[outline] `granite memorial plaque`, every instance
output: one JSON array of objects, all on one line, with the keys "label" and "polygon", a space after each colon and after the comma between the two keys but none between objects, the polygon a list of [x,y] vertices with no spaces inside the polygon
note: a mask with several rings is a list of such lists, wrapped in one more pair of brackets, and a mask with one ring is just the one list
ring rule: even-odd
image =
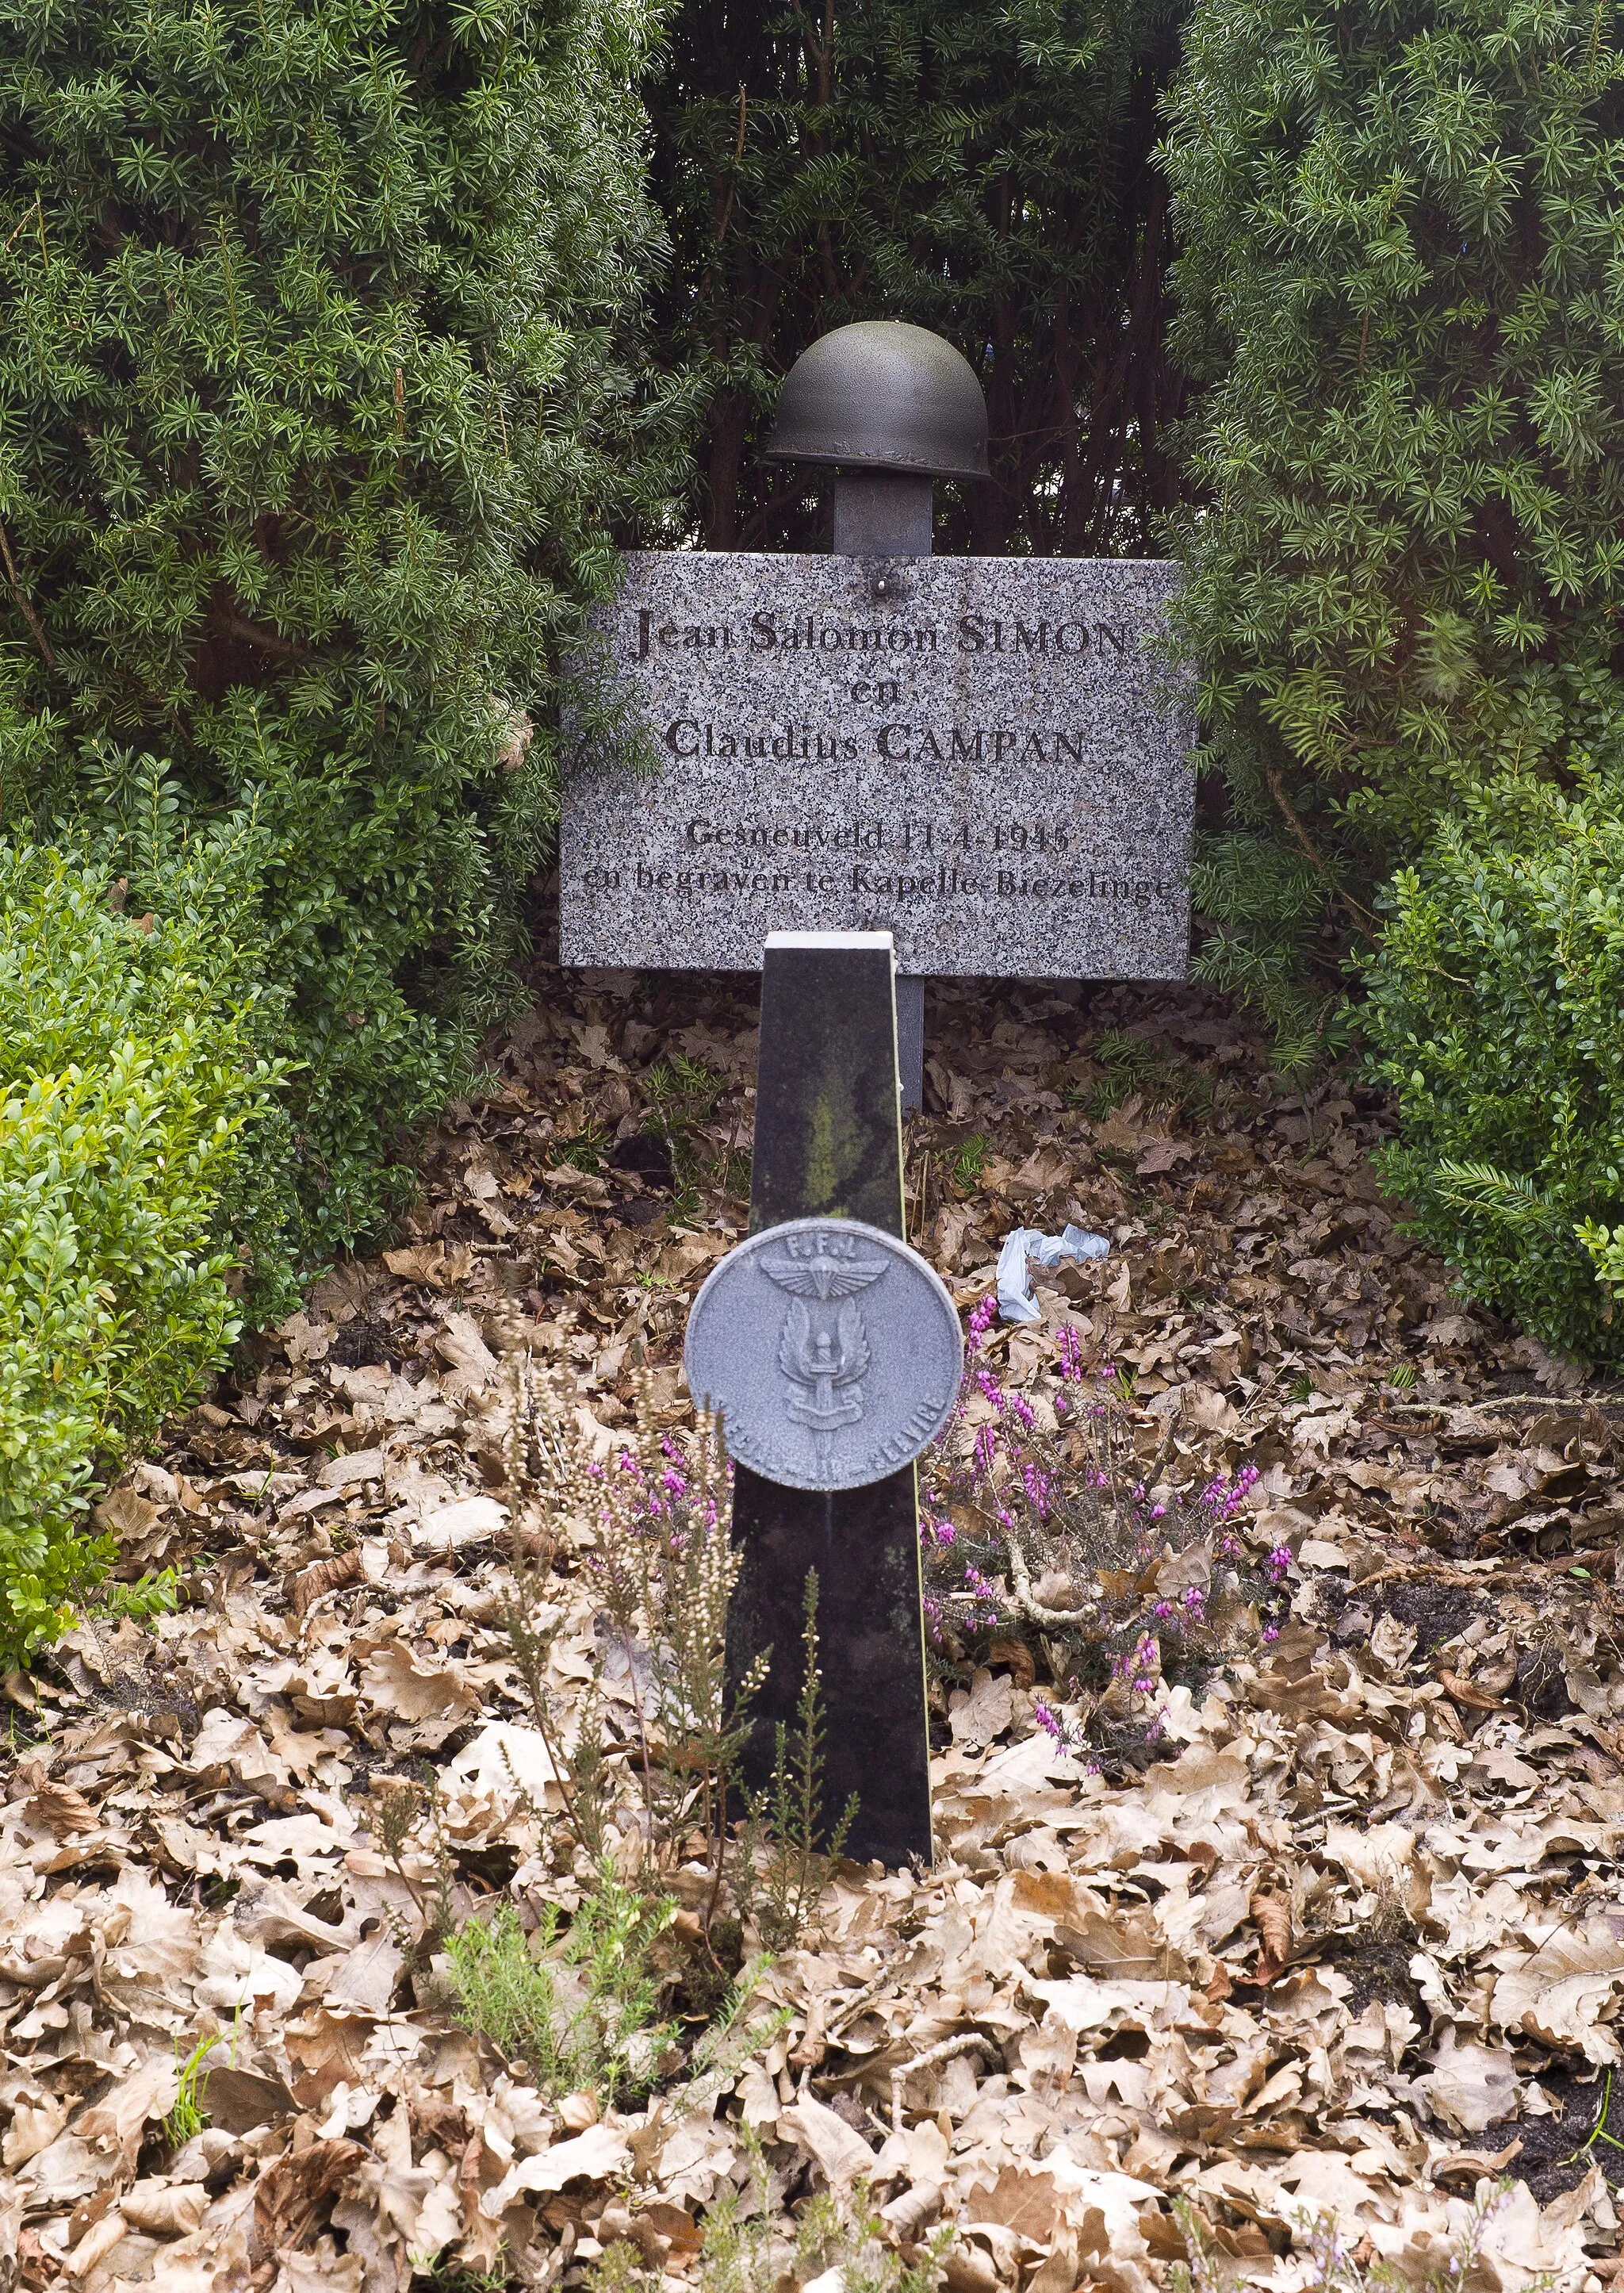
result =
[{"label": "granite memorial plaque", "polygon": [[963,1339],[950,1293],[928,1263],[893,1236],[860,1222],[804,1219],[772,1227],[731,1251],[710,1273],[690,1311],[683,1368],[691,1393],[722,1417],[728,1450],[734,1460],[784,1487],[811,1490],[853,1489],[878,1480],[910,1463],[945,1426],[957,1394],[963,1365]]},{"label": "granite memorial plaque", "polygon": [[786,928],[891,931],[904,974],[1176,979],[1186,970],[1194,724],[1190,695],[1156,647],[1177,567],[1163,562],[694,554],[634,554],[620,597],[597,617],[610,687],[646,730],[658,773],[636,777],[616,758],[584,758],[567,778],[561,831],[561,953],[566,963],[756,969],[767,935]]}]

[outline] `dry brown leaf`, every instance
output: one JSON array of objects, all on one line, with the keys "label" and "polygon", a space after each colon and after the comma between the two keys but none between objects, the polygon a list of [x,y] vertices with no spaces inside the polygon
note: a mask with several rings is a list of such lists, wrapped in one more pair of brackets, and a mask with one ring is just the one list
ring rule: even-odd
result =
[{"label": "dry brown leaf", "polygon": [[703,2241],[703,2230],[686,2209],[658,2200],[642,2203],[639,2209],[641,2218],[648,2222],[666,2242],[669,2253],[690,2260],[699,2253]]},{"label": "dry brown leaf", "polygon": [[1085,1909],[1075,1923],[1064,1921],[1056,1925],[1054,1941],[1089,1973],[1121,1977],[1183,1981],[1189,1979],[1189,1965],[1182,1954],[1141,1923]]},{"label": "dry brown leaf", "polygon": [[1016,1908],[1058,1920],[1081,1916],[1083,1900],[1079,1884],[1069,1872],[1017,1868],[1011,1875],[1012,1900]]},{"label": "dry brown leaf", "polygon": [[94,1832],[100,1827],[100,1819],[82,1792],[41,1775],[26,1803],[25,1811],[30,1820],[46,1826],[59,1841],[81,1833]]},{"label": "dry brown leaf", "polygon": [[223,2062],[212,2067],[206,2065],[199,2080],[199,2103],[213,2124],[229,2133],[245,2134],[294,2114],[297,2104],[283,2080],[261,2075]]},{"label": "dry brown leaf", "polygon": [[112,2087],[103,2099],[79,2115],[74,2128],[80,2140],[104,2148],[117,2149],[126,2167],[133,2167],[149,2122],[161,2119],[173,2106],[180,2088],[176,2062],[166,2054],[157,2054]]},{"label": "dry brown leaf", "polygon": [[342,2185],[361,2163],[367,2153],[359,2143],[344,2139],[317,2139],[305,2148],[278,2157],[261,2172],[255,2185],[254,2209],[255,2238],[262,2252],[269,2257],[297,2251],[313,2243]]},{"label": "dry brown leaf", "polygon": [[117,1489],[93,1509],[92,1520],[98,1531],[123,1542],[138,1542],[148,1535],[160,1518],[160,1506],[125,1486]]},{"label": "dry brown leaf", "polygon": [[415,1724],[440,1722],[441,1735],[479,1709],[480,1695],[452,1662],[418,1655],[393,1639],[367,1657],[360,1673],[362,1695],[381,1714]]},{"label": "dry brown leaf", "polygon": [[780,2138],[796,2142],[817,2164],[832,2187],[846,2187],[853,2181],[874,2173],[874,2151],[844,2119],[810,2094],[804,2094],[791,2108],[780,2113],[778,2123]]},{"label": "dry brown leaf", "polygon": [[1430,2171],[1434,2183],[1474,2192],[1479,2181],[1502,2174],[1509,2162],[1523,2152],[1524,2145],[1521,2137],[1515,2137],[1504,2148],[1491,2152],[1477,2150],[1464,2150],[1434,2162]]},{"label": "dry brown leaf", "polygon": [[1000,1637],[993,1640],[989,1647],[987,1660],[990,1666],[1006,1665],[1010,1667],[1015,1688],[1022,1691],[1030,1690],[1036,1681],[1036,1668],[1031,1650],[1023,1640]]},{"label": "dry brown leaf", "polygon": [[316,1478],[319,1487],[345,1491],[384,1478],[387,1461],[383,1448],[370,1447],[340,1454],[327,1460],[319,1469]]},{"label": "dry brown leaf", "polygon": [[1601,2067],[1616,2065],[1622,2060],[1618,2038],[1607,2012],[1624,1988],[1624,1915],[1612,1914],[1591,1919],[1580,1927],[1561,1929],[1515,1968],[1500,1974],[1493,1989],[1492,2016],[1504,2029],[1521,2030],[1555,2047],[1572,2051]]},{"label": "dry brown leaf", "polygon": [[1484,1691],[1478,1684],[1462,1678],[1447,1669],[1440,1668],[1435,1676],[1452,1700],[1466,1709],[1480,1713],[1498,1712],[1507,1708],[1497,1696]]},{"label": "dry brown leaf", "polygon": [[1294,1941],[1289,1901],[1268,1889],[1255,1889],[1247,1897],[1247,1911],[1263,1940],[1264,1949],[1257,1964],[1256,1979],[1265,1984],[1275,1981],[1289,1959]]},{"label": "dry brown leaf", "polygon": [[949,2247],[943,2261],[943,2278],[949,2293],[998,2293],[999,2280],[990,2257],[978,2248],[959,2240]]},{"label": "dry brown leaf", "polygon": [[291,1604],[295,1616],[302,1617],[315,1601],[330,1592],[359,1581],[362,1572],[362,1555],[358,1546],[310,1565],[293,1580]]},{"label": "dry brown leaf", "polygon": [[198,2227],[209,2202],[209,2192],[201,2182],[176,2185],[160,2178],[138,2181],[119,2198],[119,2210],[129,2227],[163,2239],[188,2235]]},{"label": "dry brown leaf", "polygon": [[384,1252],[383,1260],[390,1271],[402,1279],[441,1290],[457,1287],[466,1282],[473,1266],[473,1253],[467,1244],[434,1243]]},{"label": "dry brown leaf", "polygon": [[991,2189],[973,2191],[964,2208],[964,2218],[971,2222],[996,2223],[1011,2229],[1037,2244],[1047,2244],[1053,2235],[1060,2203],[1059,2192],[1053,2176],[1006,2167]]}]

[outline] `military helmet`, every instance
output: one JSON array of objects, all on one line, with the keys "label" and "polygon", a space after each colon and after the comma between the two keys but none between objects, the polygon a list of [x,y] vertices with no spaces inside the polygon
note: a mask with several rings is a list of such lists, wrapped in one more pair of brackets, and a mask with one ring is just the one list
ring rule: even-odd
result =
[{"label": "military helmet", "polygon": [[887,470],[933,476],[972,478],[989,476],[987,411],[982,389],[966,359],[940,335],[899,320],[868,320],[847,325],[820,337],[800,355],[782,386],[775,426],[765,451],[770,458],[842,465],[852,469]]}]

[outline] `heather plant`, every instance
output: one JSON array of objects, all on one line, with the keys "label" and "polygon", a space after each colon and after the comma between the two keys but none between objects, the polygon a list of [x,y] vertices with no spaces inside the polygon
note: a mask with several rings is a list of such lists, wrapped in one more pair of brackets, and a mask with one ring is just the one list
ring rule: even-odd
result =
[{"label": "heather plant", "polygon": [[[799,1728],[780,1733],[774,1781],[752,1800],[737,1776],[753,1704],[771,1657],[764,1654],[741,1681],[729,1682],[726,1617],[741,1558],[731,1538],[731,1471],[715,1421],[702,1417],[686,1444],[656,1428],[645,1387],[634,1439],[600,1458],[523,1349],[511,1356],[507,1471],[516,1516],[540,1547],[529,1559],[518,1552],[504,1623],[528,1699],[557,1772],[574,1848],[595,1862],[610,1849],[610,1827],[651,1890],[697,1860],[709,1875],[703,1929],[714,1957],[724,1924],[737,1943],[739,1917],[754,1914],[776,1947],[794,1939],[812,1916],[854,1809],[828,1840],[819,1835],[824,1739],[814,1578],[808,1584]],[[562,1534],[584,1546],[584,1575],[597,1598],[598,1675],[585,1696],[571,1688],[570,1725],[548,1673],[553,1640],[563,1612],[550,1598],[544,1556]],[[631,1718],[610,1738],[602,1683],[610,1676],[628,1691]]]},{"label": "heather plant", "polygon": [[[544,1903],[529,1931],[513,1903],[485,1904],[465,1917],[453,1854],[444,1833],[436,1781],[430,1770],[423,1779],[401,1774],[375,1776],[367,1816],[370,1836],[413,1900],[416,1933],[401,1920],[396,1932],[416,1980],[434,1966],[457,2017],[549,2092],[589,2091],[602,2103],[632,2098],[675,2067],[677,2028],[660,2013],[671,2002],[673,1971],[667,1936],[679,1908],[641,1865],[625,1876],[604,1843],[594,1860],[578,1863],[578,1897],[567,1924],[557,1904]],[[749,2019],[757,1985],[771,1961],[762,1956],[706,1988],[707,2024],[688,2047],[683,2082],[661,2102],[672,2123],[697,2109],[709,2110],[746,2062],[783,2026],[788,2009]],[[584,1777],[579,1757],[569,1757],[576,1805],[592,1826],[589,1835],[605,1843],[609,1812],[603,1787],[612,1780],[604,1766]],[[546,1813],[521,1785],[519,1799],[529,1819],[545,1829]],[[695,1986],[691,1969],[678,1987],[685,2010],[692,2007]]]},{"label": "heather plant", "polygon": [[802,1686],[795,1730],[776,1723],[774,1770],[771,1786],[751,1798],[750,1821],[736,1866],[736,1886],[769,1949],[780,1949],[799,1939],[824,1891],[828,1866],[839,1859],[860,1806],[853,1794],[828,1834],[824,1833],[821,1803],[826,1732],[817,1623],[818,1582],[815,1571],[808,1571],[804,1596]]},{"label": "heather plant", "polygon": [[[1074,1328],[1059,1332],[1060,1374],[1053,1395],[1037,1402],[1004,1383],[987,1358],[985,1341],[998,1307],[990,1297],[969,1317],[964,1382],[950,1422],[921,1463],[921,1525],[927,1628],[937,1649],[963,1648],[1024,1628],[1039,1642],[1054,1677],[1126,1714],[1149,1714],[1165,1681],[1208,1668],[1231,1650],[1276,1636],[1289,1552],[1260,1553],[1248,1529],[1248,1502],[1257,1471],[1250,1466],[1180,1487],[1156,1479],[1172,1447],[1147,1469],[1135,1459],[1132,1427],[1113,1363],[1088,1358]],[[1066,1728],[1050,1705],[1039,1704],[1039,1722],[1062,1738]]]},{"label": "heather plant", "polygon": [[[954,2230],[942,2226],[904,2255],[873,2205],[867,2184],[818,2192],[799,2207],[791,2232],[779,2226],[772,2194],[772,2177],[757,2134],[746,2120],[739,2131],[751,2174],[746,2190],[726,2189],[707,2214],[703,2242],[691,2275],[699,2293],[778,2293],[780,2289],[832,2279],[847,2293],[935,2293]],[[628,2236],[610,2243],[587,2275],[591,2293],[658,2293],[661,2281]]]},{"label": "heather plant", "polygon": [[[696,1835],[719,1876],[726,1857],[729,1785],[745,1738],[755,1678],[730,1694],[725,1665],[726,1612],[739,1563],[731,1538],[729,1471],[714,1422],[702,1420],[689,1451],[655,1430],[646,1414],[635,1442],[607,1459],[597,1459],[556,1414],[549,1389],[530,1383],[528,1406],[545,1430],[533,1453],[546,1462],[545,1504],[554,1521],[577,1521],[591,1536],[583,1567],[599,1601],[600,1664],[625,1681],[631,1692],[632,1733],[613,1780],[633,1779],[638,1800],[636,1831],[653,1872],[681,1860]],[[547,1616],[521,1590],[505,1621],[539,1725],[557,1742],[545,1669],[556,1610]],[[594,1821],[584,1803],[602,1803],[607,1786],[601,1701],[589,1697],[575,1732],[571,1823],[581,1845],[591,1845]]]},{"label": "heather plant", "polygon": [[[1512,2182],[1504,2178],[1483,2186],[1446,2241],[1425,2240],[1430,2251],[1403,2253],[1395,2258],[1372,2253],[1366,2235],[1349,2236],[1348,2226],[1329,2214],[1295,2208],[1293,2250],[1303,2257],[1305,2293],[1464,2293],[1464,2289],[1502,2281],[1503,2257],[1485,2250],[1495,2222],[1512,2191]],[[1185,2248],[1185,2258],[1172,2263],[1168,2276],[1174,2293],[1239,2293],[1247,2274],[1221,2246],[1210,2224],[1186,2198],[1175,2199],[1172,2208]],[[1555,2277],[1551,2272],[1527,2273],[1528,2293],[1554,2293]]]},{"label": "heather plant", "polygon": [[448,1977],[459,2019],[512,2060],[521,2059],[544,2093],[588,2092],[604,2103],[647,2091],[674,2040],[675,2027],[655,2019],[659,1982],[649,1954],[676,1913],[676,1903],[629,1887],[607,1866],[599,1872],[565,1931],[554,1906],[544,1906],[534,1932],[527,1935],[515,1908],[503,1904],[488,1919],[472,1920],[444,1943]]},{"label": "heather plant", "polygon": [[[409,1946],[408,1955],[414,1965],[426,1961],[453,1928],[455,1908],[455,1866],[443,1833],[437,1778],[431,1770],[422,1778],[399,1774],[373,1776],[368,1827],[376,1847],[408,1893],[417,1915],[417,1933],[411,1938],[403,1923],[398,1940]],[[426,1892],[414,1874],[407,1851],[409,1844],[426,1835],[432,1876]]]}]

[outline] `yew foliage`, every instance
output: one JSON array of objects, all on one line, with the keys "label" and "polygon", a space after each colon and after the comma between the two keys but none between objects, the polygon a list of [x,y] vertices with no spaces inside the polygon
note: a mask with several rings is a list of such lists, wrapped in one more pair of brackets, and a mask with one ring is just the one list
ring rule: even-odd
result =
[{"label": "yew foliage", "polygon": [[1551,769],[1568,734],[1564,672],[1612,673],[1624,571],[1624,120],[1617,10],[1586,0],[1201,0],[1191,18],[1165,145],[1181,239],[1175,349],[1204,387],[1190,468],[1200,496],[1175,519],[1175,540],[1190,570],[1182,626],[1202,669],[1209,760],[1227,780],[1232,826],[1209,849],[1199,889],[1216,928],[1208,970],[1262,999],[1300,1055],[1335,1013],[1303,992],[1305,954],[1330,960],[1372,928],[1372,893],[1396,859],[1419,847],[1445,805],[1503,768]]},{"label": "yew foliage", "polygon": [[291,1259],[308,1262],[376,1227],[401,1193],[391,1156],[405,1124],[440,1100],[465,1065],[474,1029],[502,1003],[522,943],[521,900],[553,816],[557,736],[548,726],[561,652],[614,577],[616,534],[657,522],[675,459],[667,403],[639,379],[640,298],[661,237],[643,192],[643,116],[635,92],[656,12],[642,0],[0,0],[0,798],[5,822],[85,846],[151,908],[186,838],[228,821],[253,878],[244,966],[269,987],[290,1076]]}]

